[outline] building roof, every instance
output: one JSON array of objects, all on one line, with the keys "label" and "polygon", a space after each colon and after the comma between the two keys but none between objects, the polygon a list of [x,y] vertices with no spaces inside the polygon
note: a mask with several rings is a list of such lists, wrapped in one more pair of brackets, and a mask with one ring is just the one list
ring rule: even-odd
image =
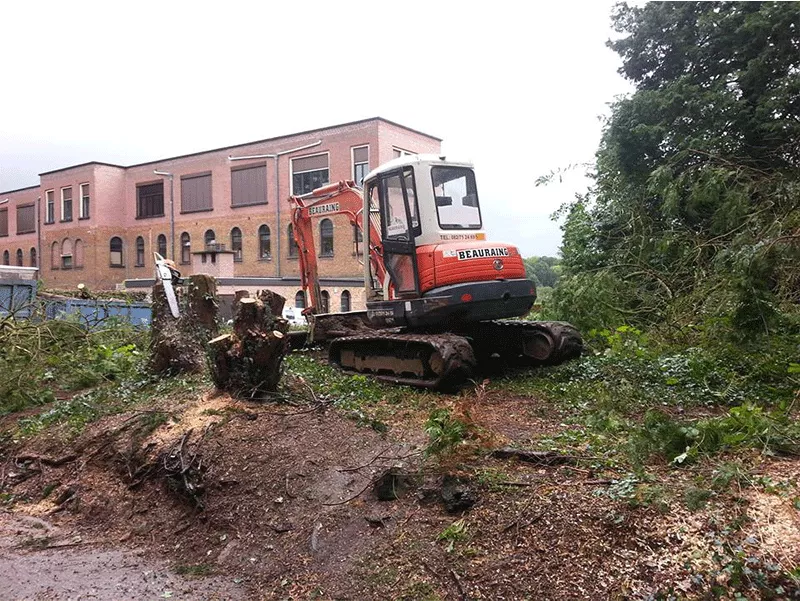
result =
[{"label": "building roof", "polygon": [[39,188],[41,186],[37,185],[33,185],[35,186],[29,186],[21,188],[5,191],[0,192],[0,195],[16,193],[17,192],[33,189]]},{"label": "building roof", "polygon": [[90,165],[100,165],[126,169],[191,157],[226,150],[230,150],[247,146],[310,134],[336,128],[351,126],[376,121],[380,121],[432,139],[441,143],[442,139],[405,126],[381,117],[374,117],[365,119],[298,132],[264,139],[206,150],[128,165],[126,166],[96,161],[92,161],[65,167],[41,173],[40,176],[46,175]]}]

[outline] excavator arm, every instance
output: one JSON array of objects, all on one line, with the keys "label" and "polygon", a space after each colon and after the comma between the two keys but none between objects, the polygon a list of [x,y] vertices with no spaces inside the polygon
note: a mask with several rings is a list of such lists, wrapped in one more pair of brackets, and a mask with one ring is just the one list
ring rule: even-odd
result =
[{"label": "excavator arm", "polygon": [[[289,201],[293,207],[291,216],[294,235],[298,248],[302,288],[310,295],[310,304],[303,313],[318,313],[322,305],[321,291],[319,282],[318,255],[314,240],[312,219],[327,217],[342,214],[347,216],[351,224],[364,232],[364,200],[362,191],[351,181],[341,181],[317,189],[309,194],[301,196],[290,196]],[[384,266],[380,232],[374,220],[368,219],[369,234],[365,238],[368,242],[367,256],[372,268],[371,272],[382,285],[386,278],[386,271]]]}]

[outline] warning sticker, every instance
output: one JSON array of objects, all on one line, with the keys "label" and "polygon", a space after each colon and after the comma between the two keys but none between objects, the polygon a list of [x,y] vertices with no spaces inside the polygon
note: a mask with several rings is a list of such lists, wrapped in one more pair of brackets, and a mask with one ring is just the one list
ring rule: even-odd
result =
[{"label": "warning sticker", "polygon": [[457,253],[458,260],[467,260],[483,258],[502,257],[506,257],[510,255],[508,248],[504,247],[496,247],[492,248],[482,248],[458,250]]}]

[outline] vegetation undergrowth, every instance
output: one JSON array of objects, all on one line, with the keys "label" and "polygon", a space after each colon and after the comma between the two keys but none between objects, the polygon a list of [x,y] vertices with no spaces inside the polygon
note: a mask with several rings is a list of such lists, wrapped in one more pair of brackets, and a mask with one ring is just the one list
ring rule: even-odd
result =
[{"label": "vegetation undergrowth", "polygon": [[28,407],[45,404],[89,388],[136,377],[142,366],[148,342],[148,333],[123,321],[109,319],[90,330],[77,319],[46,320],[41,314],[34,313],[31,319],[19,319],[9,316],[0,321],[0,415],[22,410]]}]

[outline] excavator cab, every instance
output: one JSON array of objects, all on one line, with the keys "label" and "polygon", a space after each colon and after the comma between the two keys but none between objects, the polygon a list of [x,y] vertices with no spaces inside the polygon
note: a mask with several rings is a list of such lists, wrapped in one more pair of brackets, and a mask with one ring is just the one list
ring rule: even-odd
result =
[{"label": "excavator cab", "polygon": [[536,297],[533,283],[526,279],[523,260],[515,246],[486,242],[474,172],[471,164],[447,162],[444,157],[432,155],[411,155],[391,161],[367,175],[364,181],[364,214],[369,214],[373,228],[364,228],[366,248],[380,250],[386,278],[376,277],[374,262],[365,261],[365,281],[367,285],[367,308],[370,321],[376,325],[443,326],[523,315],[529,311]]}]

